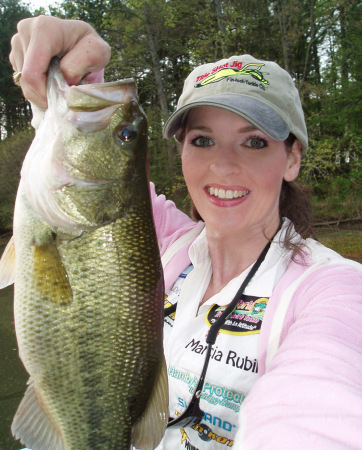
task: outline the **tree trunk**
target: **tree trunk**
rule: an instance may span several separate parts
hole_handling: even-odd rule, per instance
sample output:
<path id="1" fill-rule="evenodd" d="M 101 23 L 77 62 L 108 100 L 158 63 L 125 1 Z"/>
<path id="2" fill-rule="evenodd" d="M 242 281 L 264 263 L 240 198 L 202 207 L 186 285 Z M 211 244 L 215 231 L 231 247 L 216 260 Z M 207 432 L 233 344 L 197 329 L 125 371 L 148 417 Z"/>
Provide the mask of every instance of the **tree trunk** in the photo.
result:
<path id="1" fill-rule="evenodd" d="M 281 34 L 282 43 L 284 59 L 284 67 L 287 72 L 292 76 L 292 48 L 293 46 L 291 41 L 290 30 L 290 13 L 288 10 L 290 5 L 284 3 L 284 0 L 279 0 L 277 4 L 277 10 L 278 18 Z"/>
<path id="2" fill-rule="evenodd" d="M 316 45 L 316 33 L 315 14 L 316 0 L 310 0 L 310 15 L 309 13 L 310 21 L 310 39 L 308 45 L 306 49 L 306 54 L 304 67 L 303 74 L 301 82 L 301 86 L 307 80 L 308 74 L 310 71 L 310 63 L 313 52 L 313 61 L 319 82 L 320 82 L 319 63 Z M 319 64 L 316 67 L 316 62 Z"/>
<path id="3" fill-rule="evenodd" d="M 161 71 L 160 60 L 157 50 L 156 42 L 152 25 L 149 5 L 145 1 L 144 8 L 144 16 L 148 39 L 148 43 L 152 61 L 152 71 L 154 75 L 156 83 L 156 87 L 160 105 L 161 111 L 163 118 L 168 117 L 169 113 L 165 91 L 163 83 Z"/>
<path id="4" fill-rule="evenodd" d="M 218 26 L 218 32 L 220 39 L 222 54 L 223 59 L 228 57 L 228 51 L 226 41 L 226 29 L 223 15 L 222 8 L 221 0 L 214 0 L 215 5 L 216 9 L 216 13 Z"/>
<path id="5" fill-rule="evenodd" d="M 348 65 L 348 61 L 346 41 L 346 14 L 344 5 L 339 5 L 339 18 L 341 38 L 340 44 L 341 48 L 340 53 L 341 51 L 341 80 L 342 88 L 344 89 L 347 87 L 349 79 Z"/>

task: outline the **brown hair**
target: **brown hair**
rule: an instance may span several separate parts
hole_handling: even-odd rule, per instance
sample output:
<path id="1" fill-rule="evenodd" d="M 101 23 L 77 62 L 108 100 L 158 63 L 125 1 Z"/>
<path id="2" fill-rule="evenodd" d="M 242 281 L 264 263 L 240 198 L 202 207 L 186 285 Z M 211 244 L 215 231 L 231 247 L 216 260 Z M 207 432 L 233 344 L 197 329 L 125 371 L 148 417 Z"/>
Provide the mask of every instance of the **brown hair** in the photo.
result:
<path id="1" fill-rule="evenodd" d="M 293 225 L 296 232 L 300 235 L 302 239 L 306 239 L 310 237 L 315 238 L 313 227 L 313 211 L 311 201 L 311 189 L 303 184 L 292 181 L 292 182 L 283 181 L 280 197 L 279 206 L 279 211 L 280 217 L 287 217 L 291 221 L 286 230 L 283 246 L 288 250 L 292 250 L 293 260 L 297 255 L 302 256 L 303 250 L 301 246 L 301 240 L 292 242 L 295 237 L 295 232 L 293 232 Z"/>
<path id="2" fill-rule="evenodd" d="M 287 181 L 283 180 L 279 201 L 279 216 L 288 218 L 291 222 L 286 229 L 286 233 L 284 238 L 283 245 L 287 250 L 292 250 L 292 258 L 295 259 L 297 255 L 303 257 L 303 250 L 301 244 L 301 239 L 305 239 L 310 237 L 315 238 L 313 227 L 313 210 L 311 200 L 311 189 L 307 186 L 294 181 Z M 285 142 L 288 153 L 290 151 L 296 138 L 291 132 Z M 302 238 L 295 241 L 295 232 L 299 234 Z M 295 230 L 293 233 L 293 225 Z"/>

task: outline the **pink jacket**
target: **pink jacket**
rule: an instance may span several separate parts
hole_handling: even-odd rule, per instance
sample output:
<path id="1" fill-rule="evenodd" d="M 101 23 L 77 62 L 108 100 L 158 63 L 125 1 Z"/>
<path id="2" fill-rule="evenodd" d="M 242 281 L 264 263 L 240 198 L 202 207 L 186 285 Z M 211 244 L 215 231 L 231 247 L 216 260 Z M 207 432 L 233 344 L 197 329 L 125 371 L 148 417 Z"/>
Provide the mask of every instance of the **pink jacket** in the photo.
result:
<path id="1" fill-rule="evenodd" d="M 243 404 L 240 416 L 242 425 L 237 434 L 233 448 L 238 449 L 344 449 L 362 449 L 362 266 L 344 259 L 321 245 L 319 251 L 311 255 L 306 263 L 291 262 L 286 272 L 277 285 L 268 303 L 260 334 L 259 357 L 259 378 Z M 157 196 L 151 183 L 151 192 L 155 224 L 162 256 L 172 244 L 198 225 L 176 208 L 173 202 L 166 200 L 163 195 Z M 192 241 L 188 241 L 177 251 L 164 268 L 166 291 L 170 287 L 184 268 L 189 264 L 188 249 Z"/>

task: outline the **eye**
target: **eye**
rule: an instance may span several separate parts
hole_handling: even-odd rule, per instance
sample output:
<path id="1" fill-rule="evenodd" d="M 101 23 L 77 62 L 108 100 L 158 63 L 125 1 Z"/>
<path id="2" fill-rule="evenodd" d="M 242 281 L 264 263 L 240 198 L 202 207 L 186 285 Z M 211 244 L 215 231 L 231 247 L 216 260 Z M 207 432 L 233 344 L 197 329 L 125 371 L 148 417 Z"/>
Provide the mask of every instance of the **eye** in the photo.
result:
<path id="1" fill-rule="evenodd" d="M 130 142 L 135 139 L 137 135 L 137 131 L 134 127 L 130 125 L 125 125 L 127 126 L 121 126 L 120 128 L 116 129 L 116 137 L 121 141 L 126 143 Z"/>
<path id="2" fill-rule="evenodd" d="M 214 144 L 213 140 L 210 138 L 206 136 L 199 136 L 193 139 L 192 139 L 191 143 L 193 146 L 200 147 L 208 147 Z"/>
<path id="3" fill-rule="evenodd" d="M 266 140 L 258 136 L 255 136 L 248 139 L 245 144 L 247 146 L 254 149 L 260 149 L 268 146 L 268 144 Z"/>

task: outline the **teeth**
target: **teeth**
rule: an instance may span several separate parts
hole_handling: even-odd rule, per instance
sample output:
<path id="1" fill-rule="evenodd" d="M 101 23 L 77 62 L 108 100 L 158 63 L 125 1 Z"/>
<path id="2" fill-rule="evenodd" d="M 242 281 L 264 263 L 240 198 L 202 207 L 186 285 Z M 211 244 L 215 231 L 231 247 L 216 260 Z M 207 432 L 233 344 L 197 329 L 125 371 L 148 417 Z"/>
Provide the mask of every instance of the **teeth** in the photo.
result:
<path id="1" fill-rule="evenodd" d="M 221 199 L 228 199 L 239 198 L 249 194 L 249 191 L 245 190 L 244 191 L 238 190 L 229 190 L 219 189 L 214 187 L 210 187 L 208 188 L 207 188 L 210 195 L 212 195 Z"/>

